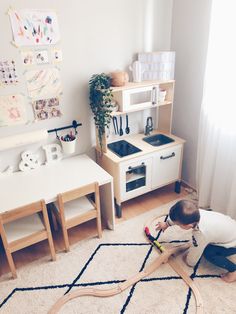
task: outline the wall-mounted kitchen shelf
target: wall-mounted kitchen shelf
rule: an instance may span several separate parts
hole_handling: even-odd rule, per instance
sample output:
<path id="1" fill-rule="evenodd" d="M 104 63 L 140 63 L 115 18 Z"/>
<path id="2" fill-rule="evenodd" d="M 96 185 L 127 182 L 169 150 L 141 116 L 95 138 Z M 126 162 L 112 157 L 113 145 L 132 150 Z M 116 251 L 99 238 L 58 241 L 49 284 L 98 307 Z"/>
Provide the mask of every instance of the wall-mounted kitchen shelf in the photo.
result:
<path id="1" fill-rule="evenodd" d="M 112 118 L 114 116 L 126 115 L 124 114 L 131 113 L 141 111 L 148 109 L 151 109 L 156 108 L 161 106 L 170 105 L 173 103 L 170 101 L 163 101 L 165 102 L 160 102 L 157 104 L 148 106 L 144 108 L 138 108 L 127 111 L 115 111 L 111 113 Z"/>
<path id="2" fill-rule="evenodd" d="M 153 113 L 156 117 L 156 125 L 155 129 L 159 131 L 164 132 L 171 133 L 174 91 L 175 81 L 173 80 L 161 81 L 155 80 L 157 81 L 144 81 L 139 83 L 129 82 L 125 85 L 120 87 L 112 87 L 112 91 L 114 99 L 117 103 L 119 107 L 118 111 L 111 112 L 112 117 L 117 117 L 124 115 L 149 109 L 156 109 Z M 164 101 L 159 101 L 158 93 L 158 89 L 166 91 L 166 95 Z M 103 139 L 103 143 L 102 148 L 103 152 L 107 153 L 107 134 L 104 134 Z M 96 135 L 96 146 L 97 150 L 101 149 L 98 138 Z"/>
<path id="3" fill-rule="evenodd" d="M 155 80 L 150 80 L 148 81 L 144 81 L 136 83 L 137 82 L 127 82 L 124 86 L 118 87 L 112 87 L 112 91 L 114 92 L 123 91 L 129 89 L 141 87 L 144 87 L 152 85 L 158 85 L 167 84 L 171 83 L 172 84 L 176 81 L 174 80 L 161 81 Z"/>

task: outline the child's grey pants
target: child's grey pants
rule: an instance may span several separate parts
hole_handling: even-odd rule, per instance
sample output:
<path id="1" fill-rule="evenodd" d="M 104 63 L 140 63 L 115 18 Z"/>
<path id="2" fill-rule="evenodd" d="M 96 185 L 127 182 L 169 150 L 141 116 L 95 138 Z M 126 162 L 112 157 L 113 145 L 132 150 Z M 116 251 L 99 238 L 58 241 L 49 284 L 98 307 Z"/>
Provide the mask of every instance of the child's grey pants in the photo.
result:
<path id="1" fill-rule="evenodd" d="M 206 259 L 213 264 L 217 266 L 225 269 L 229 271 L 229 272 L 233 272 L 236 271 L 236 264 L 232 262 L 226 257 L 236 254 L 236 247 L 231 248 L 227 248 L 220 246 L 209 244 L 205 249 L 203 254 Z"/>

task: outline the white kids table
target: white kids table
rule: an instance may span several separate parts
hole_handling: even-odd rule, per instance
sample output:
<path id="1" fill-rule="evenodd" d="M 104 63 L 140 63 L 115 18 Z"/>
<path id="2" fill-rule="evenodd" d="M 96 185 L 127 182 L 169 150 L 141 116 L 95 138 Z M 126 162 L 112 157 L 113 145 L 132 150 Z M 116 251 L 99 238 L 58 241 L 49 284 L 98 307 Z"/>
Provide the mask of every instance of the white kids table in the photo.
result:
<path id="1" fill-rule="evenodd" d="M 86 155 L 78 155 L 73 157 L 42 166 L 37 169 L 25 172 L 18 172 L 8 175 L 4 175 L 0 176 L 0 213 L 1 213 L 44 199 L 47 204 L 56 200 L 58 193 L 62 193 L 82 186 L 97 181 L 100 187 L 100 192 L 101 210 L 102 216 L 109 229 L 114 229 L 115 221 L 114 209 L 113 182 L 113 177 Z"/>

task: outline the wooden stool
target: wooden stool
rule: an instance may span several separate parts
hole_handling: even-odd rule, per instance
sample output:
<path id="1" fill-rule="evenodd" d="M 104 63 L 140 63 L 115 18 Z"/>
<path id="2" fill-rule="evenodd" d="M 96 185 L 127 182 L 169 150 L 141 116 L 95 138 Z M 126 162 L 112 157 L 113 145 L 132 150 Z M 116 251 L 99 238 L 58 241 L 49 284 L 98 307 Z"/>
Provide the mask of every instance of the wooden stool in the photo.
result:
<path id="1" fill-rule="evenodd" d="M 70 228 L 96 218 L 97 222 L 97 230 L 99 238 L 101 238 L 102 234 L 101 220 L 100 205 L 99 188 L 98 183 L 93 183 L 77 189 L 66 192 L 58 195 L 58 201 L 54 204 L 53 208 L 53 212 L 62 229 L 66 251 L 69 251 L 69 243 L 68 234 L 67 230 Z M 95 193 L 95 202 L 94 202 L 86 196 L 91 193 Z"/>
<path id="2" fill-rule="evenodd" d="M 3 243 L 10 269 L 12 273 L 13 278 L 17 277 L 15 265 L 13 260 L 12 253 L 23 248 L 31 245 L 38 242 L 48 239 L 52 260 L 56 260 L 56 256 L 52 238 L 46 206 L 44 200 L 39 201 L 16 209 L 0 214 L 0 231 Z M 41 214 L 41 217 L 38 215 Z"/>

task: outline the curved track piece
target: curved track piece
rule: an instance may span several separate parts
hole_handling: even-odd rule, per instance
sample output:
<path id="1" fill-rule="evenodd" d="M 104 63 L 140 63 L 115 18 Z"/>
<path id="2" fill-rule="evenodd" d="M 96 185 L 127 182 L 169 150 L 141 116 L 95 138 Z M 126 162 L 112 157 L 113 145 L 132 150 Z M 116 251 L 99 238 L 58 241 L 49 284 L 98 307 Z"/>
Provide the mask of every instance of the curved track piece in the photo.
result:
<path id="1" fill-rule="evenodd" d="M 166 249 L 156 240 L 150 235 L 149 229 L 145 227 L 145 232 L 148 237 L 148 235 L 146 231 L 148 231 L 150 236 L 149 238 L 150 242 L 161 252 L 161 255 L 156 259 L 142 271 L 136 274 L 129 278 L 124 282 L 120 284 L 116 285 L 116 287 L 109 289 L 80 288 L 61 297 L 52 307 L 47 314 L 54 314 L 58 313 L 62 306 L 71 300 L 80 296 L 85 296 L 108 297 L 113 296 L 118 294 L 122 292 L 126 289 L 152 273 L 159 267 L 164 263 L 168 262 L 174 271 L 181 276 L 181 277 L 185 282 L 191 289 L 194 295 L 196 303 L 196 314 L 204 314 L 203 302 L 198 288 L 192 279 L 188 275 L 185 271 L 174 259 L 171 255 L 175 254 L 186 249 L 188 245 L 185 244 Z M 157 217 L 153 219 L 152 218 L 152 222 L 157 219 L 162 217 Z"/>
<path id="2" fill-rule="evenodd" d="M 171 267 L 184 281 L 191 289 L 193 293 L 195 299 L 196 307 L 196 314 L 203 314 L 205 313 L 203 305 L 203 301 L 199 290 L 196 284 L 195 283 L 189 276 L 186 272 L 171 255 L 169 259 L 168 258 L 168 263 Z M 163 217 L 167 218 L 167 216 L 159 216 L 150 220 L 144 225 L 144 229 L 145 233 L 149 240 L 153 245 L 154 246 L 161 251 L 165 251 L 165 248 L 162 247 L 158 241 L 157 242 L 153 236 L 151 236 L 148 226 L 156 220 L 157 220 Z M 181 246 L 182 249 L 178 249 L 180 250 L 178 251 L 185 250 L 191 245 L 187 244 L 186 244 Z"/>
<path id="3" fill-rule="evenodd" d="M 104 289 L 84 288 L 80 288 L 61 297 L 53 306 L 47 314 L 56 314 L 61 309 L 63 305 L 71 300 L 80 296 L 89 296 L 104 297 L 108 297 L 113 296 L 120 293 L 125 290 L 139 281 L 143 278 L 146 277 L 155 271 L 161 264 L 166 263 L 169 257 L 173 254 L 178 252 L 178 251 L 183 249 L 183 245 L 166 250 L 156 259 L 142 271 L 136 274 L 129 278 L 124 282 L 120 284 L 116 285 L 116 287 L 109 289 Z"/>

